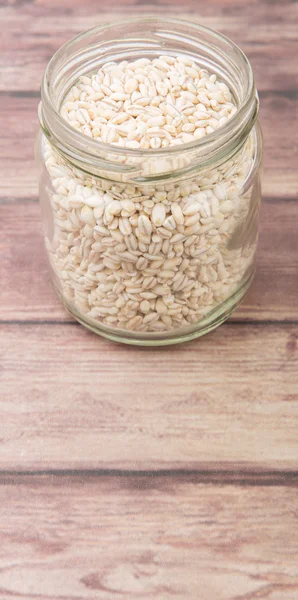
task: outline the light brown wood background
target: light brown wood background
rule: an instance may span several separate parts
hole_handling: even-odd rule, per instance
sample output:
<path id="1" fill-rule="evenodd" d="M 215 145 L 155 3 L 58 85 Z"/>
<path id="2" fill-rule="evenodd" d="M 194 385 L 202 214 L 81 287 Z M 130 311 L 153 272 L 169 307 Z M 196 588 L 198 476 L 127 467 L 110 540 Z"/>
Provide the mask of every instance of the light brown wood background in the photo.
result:
<path id="1" fill-rule="evenodd" d="M 0 232 L 1 358 L 0 377 L 0 600 L 298 600 L 298 219 L 297 188 L 298 79 L 297 58 L 298 3 L 294 1 L 246 0 L 124 0 L 1 0 L 0 5 L 1 42 L 0 61 Z M 86 28 L 120 17 L 149 13 L 176 16 L 200 22 L 226 34 L 241 46 L 252 62 L 261 99 L 261 122 L 265 141 L 263 200 L 257 277 L 243 305 L 223 327 L 194 343 L 163 349 L 140 349 L 117 345 L 96 337 L 70 319 L 58 302 L 49 284 L 43 247 L 33 149 L 40 81 L 48 59 L 63 42 Z"/>

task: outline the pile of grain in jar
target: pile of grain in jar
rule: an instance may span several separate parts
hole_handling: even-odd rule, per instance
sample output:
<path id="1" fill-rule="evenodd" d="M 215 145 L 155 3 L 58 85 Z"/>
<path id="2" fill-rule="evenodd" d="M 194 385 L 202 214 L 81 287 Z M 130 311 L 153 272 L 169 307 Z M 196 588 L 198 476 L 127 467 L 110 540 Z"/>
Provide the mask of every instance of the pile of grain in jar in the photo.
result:
<path id="1" fill-rule="evenodd" d="M 44 145 L 44 153 L 53 188 L 54 237 L 48 244 L 52 265 L 59 278 L 63 296 L 80 313 L 109 327 L 142 332 L 160 332 L 193 325 L 235 292 L 252 260 L 255 245 L 235 246 L 230 241 L 237 221 L 248 212 L 248 199 L 239 192 L 251 168 L 253 157 L 253 144 L 250 138 L 238 156 L 215 169 L 193 176 L 191 180 L 182 183 L 134 184 L 109 181 L 83 173 L 63 161 L 46 141 Z M 61 114 L 73 127 L 92 138 L 125 148 L 146 150 L 171 147 L 204 137 L 224 125 L 237 109 L 227 86 L 187 57 L 162 56 L 152 61 L 144 58 L 132 62 L 108 63 L 97 72 L 81 78 L 71 89 L 62 106 Z"/>

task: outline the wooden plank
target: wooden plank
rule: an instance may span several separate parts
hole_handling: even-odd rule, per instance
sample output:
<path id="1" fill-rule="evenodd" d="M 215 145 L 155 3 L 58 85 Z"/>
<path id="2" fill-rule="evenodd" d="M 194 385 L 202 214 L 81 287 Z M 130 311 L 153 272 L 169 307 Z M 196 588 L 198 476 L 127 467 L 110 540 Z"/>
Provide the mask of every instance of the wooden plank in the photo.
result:
<path id="1" fill-rule="evenodd" d="M 0 177 L 2 184 L 0 192 L 0 198 L 37 196 L 37 172 L 34 159 L 34 141 L 38 126 L 37 114 L 38 98 L 24 97 L 11 97 L 7 95 L 0 97 L 0 111 L 3 133 L 0 140 Z M 298 194 L 297 154 L 293 148 L 293 129 L 294 125 L 293 116 L 296 110 L 296 101 L 295 96 L 269 95 L 264 96 L 261 100 L 260 119 L 264 137 L 264 166 L 263 189 L 265 195 L 273 197 L 292 197 Z M 282 113 L 283 119 L 279 118 Z"/>
<path id="2" fill-rule="evenodd" d="M 262 203 L 260 218 L 260 234 L 258 252 L 256 277 L 251 289 L 241 305 L 234 315 L 234 319 L 283 320 L 292 319 L 297 320 L 298 305 L 297 301 L 298 281 L 298 239 L 291 224 L 291 220 L 296 213 L 298 204 L 297 200 L 277 203 L 270 201 Z"/>
<path id="3" fill-rule="evenodd" d="M 1 390 L 0 411 L 3 416 L 0 427 L 0 468 L 15 471 L 53 469 L 111 468 L 124 469 L 198 468 L 235 469 L 252 467 L 256 469 L 296 469 L 298 456 L 298 393 L 297 383 L 298 361 L 297 343 L 298 327 L 292 325 L 224 326 L 197 342 L 158 349 L 135 348 L 111 343 L 94 335 L 78 325 L 16 325 L 1 325 Z"/>
<path id="4" fill-rule="evenodd" d="M 152 14 L 152 2 L 132 0 L 119 2 L 106 0 L 101 2 L 100 17 L 98 13 L 98 3 L 94 0 L 79 4 L 70 0 L 62 2 L 46 0 L 42 2 L 27 2 L 22 5 L 6 3 L 2 6 L 1 15 L 7 26 L 3 32 L 3 51 L 0 56 L 1 89 L 28 90 L 38 90 L 41 77 L 47 62 L 51 56 L 66 40 L 82 31 L 109 21 L 138 14 Z M 220 31 L 238 43 L 248 55 L 254 67 L 259 88 L 263 90 L 297 88 L 298 78 L 295 63 L 291 58 L 297 51 L 297 37 L 296 24 L 298 16 L 297 4 L 289 0 L 281 3 L 271 3 L 265 0 L 246 3 L 233 0 L 220 0 L 198 4 L 195 0 L 188 0 L 182 7 L 180 1 L 154 0 L 154 14 L 188 19 Z"/>
<path id="5" fill-rule="evenodd" d="M 0 249 L 2 258 L 0 266 L 1 278 L 1 320 L 33 320 L 37 321 L 50 320 L 70 320 L 69 316 L 64 310 L 55 296 L 49 281 L 48 269 L 43 244 L 39 204 L 25 200 L 0 206 L 0 220 L 3 231 L 0 240 Z M 261 214 L 261 231 L 258 256 L 258 268 L 255 281 L 248 295 L 241 306 L 234 314 L 234 319 L 257 320 L 298 320 L 297 292 L 298 288 L 298 241 L 296 227 L 297 201 L 276 202 L 268 201 L 263 204 Z"/>
<path id="6" fill-rule="evenodd" d="M 264 195 L 270 196 L 275 198 L 284 197 L 298 197 L 298 187 L 297 152 L 293 145 L 293 133 L 295 136 L 295 127 L 293 119 L 297 106 L 298 93 L 290 97 L 269 95 L 261 98 L 260 103 L 260 122 L 262 129 L 264 146 L 263 149 L 263 168 L 262 187 Z M 281 123 L 281 113 L 283 116 L 283 120 L 284 129 Z"/>
<path id="7" fill-rule="evenodd" d="M 177 479 L 143 478 L 105 478 L 60 479 L 46 477 L 31 479 L 6 480 L 0 488 L 1 544 L 0 598 L 13 600 L 39 598 L 50 600 L 113 600 L 117 597 L 152 600 L 212 600 L 216 597 L 220 600 L 296 600 L 298 593 L 298 528 L 295 513 L 297 506 L 297 489 L 278 487 L 243 487 L 202 485 Z"/>
<path id="8" fill-rule="evenodd" d="M 9 198 L 10 196 L 15 197 L 25 197 L 36 196 L 38 192 L 37 170 L 35 162 L 34 151 L 35 138 L 38 130 L 38 124 L 37 111 L 39 98 L 11 98 L 7 95 L 0 98 L 0 122 L 3 133 L 0 139 L 0 174 L 1 186 L 0 197 Z"/>

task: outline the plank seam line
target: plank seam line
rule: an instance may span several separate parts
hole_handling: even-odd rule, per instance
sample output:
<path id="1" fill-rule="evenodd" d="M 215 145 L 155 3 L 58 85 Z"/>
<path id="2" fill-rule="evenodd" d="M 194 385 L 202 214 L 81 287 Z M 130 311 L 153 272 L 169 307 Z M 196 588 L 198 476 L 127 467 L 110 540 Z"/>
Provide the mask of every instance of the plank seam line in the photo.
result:
<path id="1" fill-rule="evenodd" d="M 59 325 L 74 326 L 78 326 L 81 324 L 75 320 L 70 320 L 46 319 L 42 320 L 28 319 L 7 319 L 9 320 L 2 319 L 0 322 L 0 326 L 19 326 L 17 325 L 24 326 L 37 325 L 44 326 L 52 325 L 54 326 Z M 259 320 L 255 319 L 244 319 L 232 317 L 225 322 L 226 325 L 233 326 L 243 325 L 250 326 L 298 326 L 298 320 L 287 319 L 283 320 L 277 319 L 278 320 L 268 319 Z"/>
<path id="2" fill-rule="evenodd" d="M 259 94 L 260 98 L 264 98 L 273 97 L 284 97 L 290 99 L 296 99 L 298 95 L 298 88 L 291 88 L 287 89 L 279 89 L 259 90 Z M 0 90 L 0 97 L 25 98 L 40 98 L 40 90 L 23 90 Z"/>
<path id="3" fill-rule="evenodd" d="M 250 470 L 239 470 L 235 471 L 231 470 L 205 469 L 200 470 L 192 469 L 169 469 L 147 470 L 103 469 L 48 469 L 44 470 L 28 470 L 20 471 L 4 470 L 0 471 L 0 485 L 5 484 L 4 478 L 19 478 L 23 477 L 40 478 L 46 478 L 50 477 L 60 479 L 67 478 L 80 479 L 84 478 L 97 479 L 109 477 L 127 479 L 165 479 L 169 480 L 180 479 L 181 482 L 188 483 L 222 485 L 249 486 L 252 487 L 267 487 L 278 486 L 289 487 L 298 486 L 298 471 L 284 471 L 270 470 L 266 471 Z"/>
<path id="4" fill-rule="evenodd" d="M 11 196 L 4 196 L 0 198 L 0 205 L 10 205 L 12 206 L 16 204 L 18 205 L 23 204 L 27 204 L 31 203 L 35 204 L 39 202 L 38 196 L 19 197 Z M 287 196 L 277 197 L 262 195 L 262 203 L 270 204 L 289 203 L 298 203 L 298 196 Z"/>

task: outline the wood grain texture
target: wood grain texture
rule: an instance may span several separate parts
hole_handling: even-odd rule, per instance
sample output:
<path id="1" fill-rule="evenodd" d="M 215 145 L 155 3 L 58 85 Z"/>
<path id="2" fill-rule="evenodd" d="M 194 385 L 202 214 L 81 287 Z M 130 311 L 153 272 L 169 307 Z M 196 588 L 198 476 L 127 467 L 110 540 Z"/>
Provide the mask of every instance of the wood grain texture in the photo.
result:
<path id="1" fill-rule="evenodd" d="M 247 2 L 236 0 L 219 0 L 208 2 L 188 0 L 182 5 L 179 0 L 106 0 L 100 3 L 100 11 L 97 0 L 89 0 L 85 2 L 69 0 L 48 0 L 38 1 L 28 0 L 24 2 L 2 2 L 1 16 L 6 25 L 2 40 L 3 52 L 0 57 L 0 66 L 2 74 L 0 90 L 38 90 L 45 65 L 54 52 L 67 40 L 79 33 L 92 27 L 123 17 L 129 18 L 138 14 L 147 14 L 162 15 L 188 19 L 220 31 L 240 45 L 252 61 L 259 89 L 264 90 L 280 90 L 297 89 L 298 77 L 295 61 L 289 59 L 297 50 L 297 25 L 298 12 L 297 3 L 287 0 L 283 2 L 270 2 L 270 0 L 251 0 Z"/>
<path id="2" fill-rule="evenodd" d="M 296 600 L 298 593 L 298 552 L 297 489 L 201 485 L 197 482 L 152 477 L 124 478 L 21 478 L 16 486 L 14 480 L 4 477 L 0 489 L 1 546 L 0 561 L 0 598 L 4 600 L 31 600 L 36 598 L 50 600 L 113 600 L 117 598 L 134 600 L 212 600 Z"/>
<path id="3" fill-rule="evenodd" d="M 78 325 L 44 325 L 2 325 L 1 372 L 1 392 L 0 413 L 5 416 L 0 425 L 0 469 L 21 470 L 117 468 L 128 469 L 192 468 L 238 469 L 250 467 L 257 469 L 297 469 L 298 449 L 297 425 L 298 421 L 298 394 L 297 381 L 298 359 L 297 343 L 298 327 L 289 325 L 226 325 L 197 342 L 163 349 L 142 349 L 113 344 L 95 336 Z"/>
<path id="4" fill-rule="evenodd" d="M 49 279 L 46 257 L 43 245 L 39 206 L 37 202 L 33 202 L 25 199 L 0 205 L 0 221 L 4 230 L 0 239 L 0 250 L 2 258 L 0 265 L 0 276 L 2 283 L 0 292 L 1 302 L 1 320 L 48 321 L 54 320 L 69 321 L 70 317 L 63 308 L 53 292 Z M 263 203 L 261 214 L 261 230 L 258 257 L 258 268 L 256 278 L 251 290 L 241 306 L 233 315 L 232 320 L 274 320 L 281 321 L 298 320 L 297 292 L 298 288 L 298 270 L 297 201 L 275 201 L 269 200 Z"/>
<path id="5" fill-rule="evenodd" d="M 252 59 L 261 93 L 261 116 L 265 140 L 265 191 L 267 198 L 262 210 L 259 268 L 255 284 L 242 306 L 227 325 L 207 338 L 181 348 L 145 351 L 112 345 L 91 335 L 73 323 L 58 302 L 49 284 L 42 240 L 39 209 L 37 203 L 37 175 L 33 160 L 33 143 L 37 122 L 38 87 L 43 69 L 54 50 L 70 36 L 94 24 L 99 4 L 92 0 L 87 2 L 30 1 L 2 3 L 1 12 L 6 24 L 0 61 L 5 61 L 0 84 L 1 117 L 5 125 L 0 144 L 1 205 L 0 209 L 3 232 L 1 237 L 2 313 L 2 408 L 7 418 L 0 435 L 0 465 L 13 470 L 55 468 L 144 468 L 217 466 L 292 469 L 297 467 L 297 320 L 297 259 L 296 210 L 297 174 L 293 138 L 297 87 L 295 65 L 291 59 L 296 42 L 294 21 L 297 10 L 296 3 L 287 2 L 287 10 L 278 3 L 259 2 L 237 3 L 233 0 L 216 0 L 213 4 L 188 1 L 182 14 L 179 1 L 101 3 L 101 20 L 153 10 L 161 14 L 170 14 L 195 19 L 224 32 L 240 43 Z"/>
<path id="6" fill-rule="evenodd" d="M 275 600 L 298 600 L 298 392 L 297 309 L 298 274 L 297 201 L 298 191 L 297 120 L 298 74 L 296 66 L 298 5 L 296 1 L 254 0 L 185 0 L 53 0 L 0 0 L 1 39 L 0 44 L 0 302 L 1 306 L 0 339 L 0 600 Z M 163 349 L 139 349 L 117 345 L 96 337 L 73 322 L 60 305 L 50 287 L 42 241 L 36 170 L 33 153 L 41 77 L 51 55 L 70 37 L 97 24 L 138 14 L 157 14 L 190 19 L 221 31 L 239 44 L 251 60 L 261 101 L 260 117 L 264 135 L 264 201 L 262 212 L 257 279 L 243 304 L 226 325 L 195 343 Z"/>

